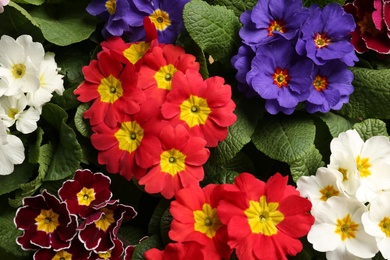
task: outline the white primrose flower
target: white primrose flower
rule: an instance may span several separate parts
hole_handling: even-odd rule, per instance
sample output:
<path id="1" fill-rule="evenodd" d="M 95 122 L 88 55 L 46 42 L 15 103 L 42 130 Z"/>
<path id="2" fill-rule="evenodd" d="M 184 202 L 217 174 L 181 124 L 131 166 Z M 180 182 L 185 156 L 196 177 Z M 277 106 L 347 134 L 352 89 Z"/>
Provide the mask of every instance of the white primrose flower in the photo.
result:
<path id="1" fill-rule="evenodd" d="M 297 189 L 300 193 L 300 195 L 309 199 L 314 207 L 321 201 L 326 201 L 331 197 L 336 196 L 340 196 L 345 197 L 344 193 L 341 191 L 337 185 L 342 181 L 343 175 L 339 172 L 335 170 L 325 167 L 321 167 L 317 169 L 316 175 L 308 176 L 303 176 L 298 179 L 297 184 Z"/>
<path id="2" fill-rule="evenodd" d="M 40 112 L 33 107 L 27 107 L 27 99 L 24 94 L 17 96 L 12 96 L 8 97 L 6 96 L 0 97 L 0 118 L 4 123 L 5 127 L 10 127 L 16 123 L 16 129 L 21 132 L 25 134 L 31 133 L 37 129 L 37 122 L 40 118 Z"/>
<path id="3" fill-rule="evenodd" d="M 365 231 L 369 234 L 375 237 L 378 247 L 383 257 L 390 260 L 390 192 L 384 192 L 377 197 L 371 201 L 368 212 L 365 212 L 362 216 L 362 222 L 364 226 Z"/>
<path id="4" fill-rule="evenodd" d="M 22 141 L 18 137 L 13 135 L 7 134 L 7 129 L 0 119 L 0 175 L 7 175 L 11 174 L 14 170 L 14 164 L 20 164 L 25 160 L 24 147 Z"/>
<path id="5" fill-rule="evenodd" d="M 362 214 L 367 211 L 366 206 L 360 202 L 354 199 L 333 196 L 325 202 L 320 202 L 316 207 L 312 209 L 311 213 L 315 218 L 315 222 L 307 236 L 309 242 L 313 244 L 314 249 L 321 252 L 326 252 L 327 259 L 338 260 L 352 260 L 370 258 L 374 256 L 378 251 L 377 245 L 374 237 L 366 233 L 361 221 Z"/>
<path id="6" fill-rule="evenodd" d="M 337 170 L 343 174 L 343 179 L 339 185 L 348 196 L 355 197 L 362 202 L 368 202 L 374 198 L 381 190 L 390 190 L 390 142 L 388 137 L 382 136 L 376 136 L 369 138 L 365 143 L 360 137 L 356 130 L 350 130 L 340 134 L 338 138 L 333 139 L 331 143 L 331 153 L 330 163 L 327 167 Z"/>
<path id="7" fill-rule="evenodd" d="M 52 97 L 52 93 L 55 92 L 60 96 L 64 92 L 63 79 L 62 81 L 63 75 L 58 74 L 58 69 L 57 64 L 54 59 L 54 53 L 49 52 L 45 54 L 44 59 L 40 65 L 39 72 L 40 87 L 36 90 L 32 92 L 27 92 L 28 104 L 31 106 L 33 106 L 41 112 L 42 106 L 46 103 L 50 101 Z"/>
<path id="8" fill-rule="evenodd" d="M 21 35 L 16 40 L 9 36 L 3 35 L 0 39 L 0 78 L 8 83 L 6 87 L 4 87 L 4 82 L 0 84 L 0 96 L 4 95 L 8 96 L 17 95 L 21 92 L 32 92 L 39 88 L 39 84 L 38 69 L 44 57 L 44 49 L 41 43 L 35 42 L 32 41 L 32 37 L 28 35 Z"/>

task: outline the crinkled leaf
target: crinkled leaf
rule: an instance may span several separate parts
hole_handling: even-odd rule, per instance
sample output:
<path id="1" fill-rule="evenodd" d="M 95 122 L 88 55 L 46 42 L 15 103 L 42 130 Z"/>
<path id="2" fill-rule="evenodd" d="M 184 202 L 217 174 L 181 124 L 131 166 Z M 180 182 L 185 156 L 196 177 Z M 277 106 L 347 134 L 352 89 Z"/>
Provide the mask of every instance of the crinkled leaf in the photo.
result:
<path id="1" fill-rule="evenodd" d="M 334 138 L 339 136 L 338 135 L 342 132 L 344 132 L 352 128 L 352 124 L 350 121 L 343 117 L 335 114 L 331 112 L 319 115 L 320 118 L 325 122 L 328 127 L 331 134 Z"/>
<path id="2" fill-rule="evenodd" d="M 160 223 L 162 216 L 167 209 L 169 208 L 170 203 L 171 202 L 165 199 L 161 199 L 154 210 L 153 214 L 149 222 L 148 229 L 148 233 L 151 234 L 159 234 L 160 232 Z"/>
<path id="3" fill-rule="evenodd" d="M 22 250 L 20 246 L 16 244 L 16 238 L 22 234 L 22 231 L 18 230 L 15 225 L 13 220 L 15 215 L 15 211 L 7 210 L 2 205 L 0 212 L 0 248 L 14 256 L 14 258 L 4 258 L 5 256 L 1 254 L 2 259 L 20 259 L 25 256 L 31 255 L 31 253 Z"/>
<path id="4" fill-rule="evenodd" d="M 84 119 L 83 114 L 90 106 L 88 103 L 82 103 L 77 109 L 76 113 L 74 117 L 74 121 L 76 129 L 80 132 L 80 134 L 84 136 L 85 137 L 90 137 L 90 136 L 92 133 L 91 128 L 87 120 Z"/>
<path id="5" fill-rule="evenodd" d="M 96 25 L 96 20 L 85 11 L 87 2 L 83 1 L 65 1 L 56 5 L 52 5 L 48 6 L 44 5 L 32 8 L 29 11 L 32 16 L 39 26 L 46 40 L 60 46 L 64 46 L 83 41 L 89 37 L 95 29 Z"/>
<path id="6" fill-rule="evenodd" d="M 14 170 L 10 175 L 0 176 L 0 195 L 2 195 L 11 192 L 20 188 L 20 185 L 25 183 L 31 178 L 33 171 L 34 167 L 26 160 L 20 165 L 15 165 Z"/>
<path id="7" fill-rule="evenodd" d="M 77 86 L 78 85 L 72 85 L 74 86 L 70 86 L 64 91 L 62 96 L 57 95 L 53 95 L 53 97 L 50 102 L 56 104 L 65 110 L 70 110 L 68 109 L 76 108 L 80 103 L 77 99 L 75 95 L 73 93 Z"/>
<path id="8" fill-rule="evenodd" d="M 132 259 L 133 260 L 144 260 L 143 253 L 152 248 L 157 248 L 161 250 L 163 249 L 163 246 L 160 240 L 159 235 L 153 235 L 148 238 L 144 240 L 139 244 L 136 247 L 133 254 Z"/>
<path id="9" fill-rule="evenodd" d="M 162 214 L 160 224 L 160 233 L 162 240 L 163 244 L 166 245 L 171 242 L 174 242 L 169 238 L 168 233 L 171 227 L 171 223 L 173 219 L 173 217 L 170 213 L 169 209 L 166 209 L 164 213 Z"/>
<path id="10" fill-rule="evenodd" d="M 390 69 L 376 70 L 356 67 L 352 67 L 351 70 L 354 74 L 354 78 L 353 85 L 355 89 L 351 95 L 348 103 L 343 106 L 339 113 L 350 118 L 360 119 L 373 118 L 390 119 L 390 110 L 387 105 L 390 99 L 390 90 L 389 86 L 390 76 Z"/>
<path id="11" fill-rule="evenodd" d="M 133 245 L 137 245 L 140 241 L 145 235 L 144 232 L 141 227 L 137 227 L 128 225 L 122 225 L 119 230 L 118 232 L 121 239 L 125 244 Z"/>
<path id="12" fill-rule="evenodd" d="M 52 134 L 51 137 L 55 143 L 54 146 L 54 153 L 46 175 L 45 180 L 51 181 L 64 179 L 74 173 L 79 168 L 82 155 L 81 147 L 76 138 L 75 132 L 66 123 L 68 116 L 66 112 L 60 107 L 54 104 L 48 103 L 43 107 L 42 116 L 57 132 Z"/>
<path id="13" fill-rule="evenodd" d="M 28 161 L 33 164 L 38 163 L 39 156 L 41 143 L 42 143 L 44 131 L 43 132 L 42 128 L 38 127 L 36 131 L 35 130 L 36 138 L 35 143 L 29 146 Z"/>
<path id="14" fill-rule="evenodd" d="M 241 0 L 207 0 L 208 3 L 214 5 L 226 6 L 228 9 L 233 10 L 236 16 L 240 16 L 241 14 L 247 10 L 252 9 L 258 1 L 256 0 L 247 0 L 249 1 Z"/>
<path id="15" fill-rule="evenodd" d="M 184 6 L 183 17 L 185 26 L 190 35 L 203 51 L 211 55 L 215 61 L 220 60 L 229 61 L 238 48 L 238 44 L 240 41 L 238 33 L 241 26 L 239 20 L 232 11 L 223 6 L 212 6 L 205 2 L 198 0 L 192 0 Z"/>
<path id="16" fill-rule="evenodd" d="M 5 7 L 5 11 L 0 15 L 0 35 L 7 35 L 13 37 L 15 39 L 21 35 L 26 34 L 31 35 L 34 41 L 44 42 L 44 38 L 40 29 L 37 23 L 25 9 L 12 1 Z"/>
<path id="17" fill-rule="evenodd" d="M 259 121 L 255 132 L 252 136 L 252 141 L 258 149 L 271 158 L 280 161 L 289 163 L 299 159 L 307 153 L 313 144 L 315 137 L 315 125 L 311 119 L 299 116 L 269 116 Z"/>
<path id="18" fill-rule="evenodd" d="M 374 136 L 389 136 L 386 128 L 386 124 L 382 121 L 378 119 L 367 119 L 359 123 L 356 123 L 353 127 L 359 134 L 364 141 Z"/>
<path id="19" fill-rule="evenodd" d="M 213 164 L 208 162 L 203 166 L 204 168 L 204 178 L 202 182 L 202 186 L 206 185 L 207 184 L 213 183 L 217 184 L 232 183 L 234 182 L 234 178 L 239 174 L 235 171 L 232 171 L 227 169 L 225 165 L 217 164 Z"/>
<path id="20" fill-rule="evenodd" d="M 258 121 L 262 116 L 265 110 L 260 106 L 258 102 L 242 98 L 236 102 L 236 108 L 234 112 L 237 116 L 237 121 L 233 125 L 228 128 L 228 134 L 226 139 L 222 142 L 214 149 L 212 151 L 210 160 L 212 160 L 216 163 L 223 164 L 232 159 L 245 145 L 251 141 L 251 137 L 255 130 Z"/>
<path id="21" fill-rule="evenodd" d="M 336 3 L 340 5 L 344 5 L 345 1 L 346 0 L 303 0 L 303 4 L 307 7 L 309 7 L 313 4 L 316 4 L 323 7 L 324 6 L 331 3 Z"/>
<path id="22" fill-rule="evenodd" d="M 316 149 L 314 145 L 312 145 L 309 151 L 300 158 L 290 163 L 290 168 L 292 177 L 295 183 L 301 176 L 306 176 L 313 175 L 315 174 L 318 168 L 324 166 L 325 164 L 322 160 L 322 156 L 318 150 L 319 149 Z"/>

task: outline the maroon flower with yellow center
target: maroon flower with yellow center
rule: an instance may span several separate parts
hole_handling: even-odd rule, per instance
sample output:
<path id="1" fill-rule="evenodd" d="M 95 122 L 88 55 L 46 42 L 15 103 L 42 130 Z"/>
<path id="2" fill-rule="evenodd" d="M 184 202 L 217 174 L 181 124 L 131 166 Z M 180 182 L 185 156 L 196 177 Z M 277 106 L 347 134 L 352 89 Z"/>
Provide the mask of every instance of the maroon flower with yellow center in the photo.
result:
<path id="1" fill-rule="evenodd" d="M 66 202 L 68 209 L 71 214 L 79 215 L 80 217 L 85 218 L 89 215 L 89 213 L 105 206 L 110 199 L 112 195 L 110 191 L 110 179 L 101 173 L 94 173 L 89 170 L 77 170 L 73 179 L 65 182 L 58 192 L 61 199 Z"/>
<path id="2" fill-rule="evenodd" d="M 91 259 L 108 260 L 121 260 L 123 259 L 122 256 L 124 252 L 123 244 L 121 240 L 117 239 L 113 239 L 114 247 L 106 252 L 92 253 L 91 258 Z"/>
<path id="3" fill-rule="evenodd" d="M 136 216 L 136 211 L 130 206 L 119 204 L 117 200 L 112 200 L 103 208 L 100 209 L 89 215 L 84 222 L 82 222 L 78 228 L 80 241 L 84 244 L 85 248 L 89 250 L 93 250 L 98 253 L 106 253 L 115 247 L 115 239 L 117 239 L 118 231 L 121 225 L 122 221 L 129 220 Z"/>
<path id="4" fill-rule="evenodd" d="M 78 96 L 78 100 L 82 102 L 88 102 L 92 101 L 92 105 L 88 110 L 84 112 L 84 118 L 89 118 L 91 126 L 95 126 L 102 123 L 114 128 L 123 118 L 127 114 L 132 114 L 138 112 L 140 108 L 140 103 L 144 101 L 145 97 L 141 90 L 136 87 L 137 82 L 137 78 L 134 65 L 130 64 L 129 62 L 125 65 L 107 51 L 103 51 L 98 54 L 98 60 L 92 60 L 90 64 L 82 68 L 85 79 L 73 93 Z"/>
<path id="5" fill-rule="evenodd" d="M 95 132 L 91 137 L 92 145 L 99 151 L 98 156 L 98 162 L 101 164 L 106 164 L 107 171 L 111 173 L 118 173 L 123 176 L 129 181 L 134 176 L 137 180 L 146 174 L 146 168 L 151 165 L 151 161 L 160 150 L 160 143 L 157 137 L 162 128 L 166 123 L 162 121 L 160 109 L 154 104 L 153 100 L 149 100 L 141 105 L 141 111 L 131 116 L 126 117 L 117 127 L 111 128 L 102 125 L 93 129 Z"/>
<path id="6" fill-rule="evenodd" d="M 58 260 L 87 259 L 92 259 L 94 258 L 90 258 L 92 251 L 90 251 L 86 250 L 84 246 L 79 240 L 76 236 L 71 242 L 71 244 L 69 248 L 56 251 L 52 249 L 40 249 L 34 253 L 33 259 L 36 260 L 47 260 L 49 259 L 54 260 Z"/>
<path id="7" fill-rule="evenodd" d="M 193 185 L 188 188 L 184 188 L 178 191 L 175 196 L 176 200 L 171 202 L 170 212 L 174 218 L 171 224 L 171 229 L 168 234 L 172 240 L 183 243 L 195 241 L 202 245 L 202 249 L 210 259 L 230 259 L 230 255 L 232 251 L 227 244 L 227 228 L 220 220 L 217 208 L 224 195 L 224 190 L 223 185 L 210 184 L 202 189 L 197 185 Z"/>
<path id="8" fill-rule="evenodd" d="M 177 191 L 192 184 L 197 184 L 203 179 L 204 175 L 203 165 L 209 157 L 210 151 L 205 148 L 206 142 L 203 138 L 195 137 L 190 136 L 188 130 L 182 125 L 178 125 L 174 128 L 168 124 L 162 130 L 159 136 L 162 146 L 160 153 L 156 159 L 156 164 L 150 165 L 148 173 L 140 179 L 139 184 L 141 185 L 145 185 L 145 191 L 149 193 L 156 193 L 160 192 L 166 199 L 171 199 Z"/>
<path id="9" fill-rule="evenodd" d="M 224 79 L 220 77 L 211 77 L 205 80 L 202 77 L 197 71 L 187 70 L 185 74 L 178 72 L 173 79 L 172 86 L 172 90 L 167 96 L 167 100 L 162 106 L 162 113 L 165 119 L 169 120 L 172 125 L 182 124 L 188 129 L 191 135 L 204 138 L 207 142 L 206 147 L 214 147 L 218 145 L 218 141 L 224 140 L 227 135 L 227 127 L 233 124 L 236 120 L 236 116 L 233 112 L 235 105 L 231 98 L 231 87 L 224 84 Z"/>
<path id="10" fill-rule="evenodd" d="M 157 105 L 161 105 L 165 100 L 166 96 L 172 88 L 172 79 L 176 72 L 180 71 L 184 73 L 188 69 L 199 71 L 200 66 L 195 57 L 190 54 L 186 54 L 183 48 L 179 46 L 175 46 L 171 44 L 154 47 L 149 53 L 145 54 L 141 68 L 139 72 L 138 87 L 144 90 L 145 93 L 148 98 L 152 98 L 156 100 Z"/>
<path id="11" fill-rule="evenodd" d="M 228 241 L 229 246 L 236 249 L 236 253 L 239 259 L 287 259 L 286 255 L 295 255 L 303 249 L 302 245 L 298 238 L 306 235 L 314 222 L 314 218 L 308 213 L 312 205 L 308 200 L 299 196 L 299 193 L 293 186 L 287 185 L 287 177 L 283 177 L 278 173 L 273 176 L 265 183 L 255 178 L 252 174 L 242 173 L 235 180 L 234 185 L 225 188 L 227 193 L 218 206 L 218 211 L 221 223 L 227 225 Z"/>
<path id="12" fill-rule="evenodd" d="M 24 231 L 22 235 L 17 238 L 17 243 L 25 250 L 30 250 L 39 248 L 51 248 L 58 251 L 70 247 L 71 240 L 75 237 L 77 224 L 76 216 L 70 215 L 65 203 L 60 201 L 53 195 L 44 190 L 43 193 L 33 197 L 27 197 L 23 199 L 23 206 L 17 210 L 14 221 L 17 228 Z"/>

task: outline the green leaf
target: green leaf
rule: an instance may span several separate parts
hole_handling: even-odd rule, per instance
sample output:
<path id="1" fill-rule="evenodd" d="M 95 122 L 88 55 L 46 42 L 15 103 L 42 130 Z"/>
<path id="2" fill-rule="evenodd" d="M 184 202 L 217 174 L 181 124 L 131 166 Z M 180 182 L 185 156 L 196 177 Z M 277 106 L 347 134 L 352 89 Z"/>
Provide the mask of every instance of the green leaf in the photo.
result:
<path id="1" fill-rule="evenodd" d="M 206 0 L 209 4 L 214 5 L 226 6 L 228 9 L 233 10 L 236 16 L 240 16 L 241 14 L 247 10 L 252 9 L 258 1 L 256 0 L 246 0 L 248 1 L 240 0 Z"/>
<path id="2" fill-rule="evenodd" d="M 88 14 L 85 10 L 87 1 L 65 1 L 56 5 L 44 5 L 32 8 L 29 11 L 32 16 L 39 26 L 46 40 L 60 46 L 64 46 L 83 41 L 91 35 L 95 29 L 96 25 L 95 18 Z"/>
<path id="3" fill-rule="evenodd" d="M 258 121 L 262 116 L 265 110 L 254 100 L 248 100 L 244 97 L 236 102 L 236 108 L 234 112 L 237 116 L 237 121 L 233 125 L 228 128 L 228 134 L 226 139 L 222 142 L 212 151 L 210 159 L 214 161 L 214 163 L 223 164 L 232 159 L 245 145 L 251 141 L 251 137 L 255 130 Z"/>
<path id="4" fill-rule="evenodd" d="M 386 105 L 390 99 L 390 89 L 388 83 L 390 80 L 390 69 L 376 70 L 356 67 L 352 67 L 351 70 L 354 74 L 354 78 L 353 85 L 355 89 L 349 99 L 349 103 L 345 104 L 339 112 L 339 114 L 352 118 L 360 119 L 373 118 L 390 119 L 390 110 Z"/>
<path id="5" fill-rule="evenodd" d="M 204 179 L 202 182 L 202 186 L 212 183 L 217 184 L 233 183 L 235 177 L 239 174 L 235 171 L 232 171 L 227 169 L 225 165 L 218 164 L 214 164 L 207 162 L 205 163 L 203 167 L 204 167 Z"/>
<path id="6" fill-rule="evenodd" d="M 2 209 L 0 212 L 0 248 L 4 249 L 4 251 L 10 253 L 16 257 L 13 259 L 20 259 L 21 257 L 30 255 L 30 253 L 22 250 L 20 246 L 16 242 L 16 238 L 22 234 L 22 232 L 16 228 L 13 220 L 14 218 L 15 212 L 10 210 L 6 210 L 2 205 Z M 2 259 L 5 259 L 4 255 L 2 255 Z M 9 259 L 11 258 L 6 258 Z"/>
<path id="7" fill-rule="evenodd" d="M 305 176 L 314 175 L 319 167 L 321 167 L 325 165 L 325 164 L 322 160 L 322 156 L 318 150 L 318 148 L 317 150 L 313 144 L 310 149 L 305 155 L 298 159 L 290 163 L 290 167 L 292 178 L 293 176 L 293 181 L 296 182 L 301 176 Z"/>
<path id="8" fill-rule="evenodd" d="M 82 152 L 81 147 L 76 138 L 75 132 L 66 123 L 68 116 L 66 112 L 60 107 L 54 104 L 48 103 L 43 107 L 42 118 L 46 120 L 58 133 L 52 133 L 53 144 L 54 152 L 53 156 L 45 177 L 45 181 L 51 181 L 64 179 L 72 174 L 80 167 L 80 163 L 82 156 Z"/>
<path id="9" fill-rule="evenodd" d="M 364 141 L 374 136 L 389 136 L 387 132 L 386 125 L 384 122 L 378 119 L 367 119 L 359 123 L 356 123 L 353 127 L 359 134 Z"/>
<path id="10" fill-rule="evenodd" d="M 82 103 L 77 109 L 76 113 L 74 117 L 74 121 L 76 128 L 80 133 L 82 135 L 85 137 L 89 138 L 91 136 L 92 132 L 91 128 L 87 120 L 85 120 L 83 116 L 84 112 L 91 106 L 87 103 Z"/>
<path id="11" fill-rule="evenodd" d="M 15 165 L 14 170 L 10 175 L 0 176 L 0 195 L 2 195 L 11 192 L 20 188 L 20 185 L 25 183 L 29 180 L 32 175 L 33 169 L 33 165 L 32 165 L 26 160 L 20 165 Z"/>
<path id="12" fill-rule="evenodd" d="M 143 257 L 144 252 L 152 248 L 157 248 L 161 250 L 163 249 L 163 246 L 159 238 L 159 235 L 153 235 L 148 238 L 144 240 L 139 244 L 136 247 L 133 254 L 132 259 L 133 260 L 142 260 L 146 259 Z"/>
<path id="13" fill-rule="evenodd" d="M 145 237 L 144 233 L 142 229 L 143 228 L 127 225 L 122 225 L 118 231 L 119 237 L 124 243 L 126 246 L 126 244 L 133 245 L 137 245 L 142 238 Z"/>
<path id="14" fill-rule="evenodd" d="M 15 39 L 21 35 L 26 34 L 31 35 L 34 41 L 43 42 L 44 38 L 36 22 L 26 10 L 17 4 L 12 1 L 5 7 L 5 12 L 0 15 L 0 31 L 0 35 L 7 35 L 13 37 Z"/>
<path id="15" fill-rule="evenodd" d="M 344 5 L 345 4 L 345 0 L 303 0 L 303 4 L 307 7 L 309 7 L 313 4 L 316 4 L 323 7 L 324 6 L 331 3 L 336 3 L 340 5 Z"/>
<path id="16" fill-rule="evenodd" d="M 337 135 L 348 130 L 352 128 L 352 123 L 348 120 L 343 117 L 330 112 L 328 113 L 319 115 L 320 118 L 325 122 L 329 129 L 330 133 L 334 138 L 339 136 Z"/>
<path id="17" fill-rule="evenodd" d="M 44 3 L 46 1 L 44 0 L 12 0 L 15 2 L 22 4 L 40 5 Z"/>
<path id="18" fill-rule="evenodd" d="M 166 209 L 164 213 L 162 214 L 160 224 L 160 233 L 162 240 L 163 244 L 166 245 L 171 242 L 173 242 L 169 237 L 168 233 L 171 228 L 171 223 L 173 219 L 173 217 L 170 213 L 169 209 Z"/>
<path id="19" fill-rule="evenodd" d="M 169 208 L 170 203 L 171 202 L 165 199 L 161 199 L 154 210 L 153 214 L 150 220 L 148 227 L 148 233 L 151 234 L 159 234 L 160 232 L 160 223 L 162 216 L 167 209 Z"/>
<path id="20" fill-rule="evenodd" d="M 314 142 L 315 136 L 315 126 L 312 120 L 306 117 L 296 116 L 289 115 L 291 116 L 269 116 L 259 121 L 258 125 L 252 137 L 252 141 L 258 149 L 271 158 L 280 161 L 290 163 L 297 160 L 309 151 Z"/>
<path id="21" fill-rule="evenodd" d="M 212 56 L 215 61 L 220 60 L 224 60 L 228 62 L 238 48 L 238 45 L 240 41 L 238 33 L 241 26 L 239 19 L 235 16 L 234 12 L 222 6 L 211 6 L 205 2 L 198 0 L 193 0 L 185 5 L 183 12 L 184 25 L 192 38 L 200 47 L 204 51 Z"/>
<path id="22" fill-rule="evenodd" d="M 41 151 L 39 151 L 43 138 L 44 131 L 39 126 L 35 132 L 36 136 L 36 140 L 34 144 L 30 145 L 29 150 L 29 156 L 28 160 L 30 163 L 34 164 L 38 163 L 39 153 Z"/>

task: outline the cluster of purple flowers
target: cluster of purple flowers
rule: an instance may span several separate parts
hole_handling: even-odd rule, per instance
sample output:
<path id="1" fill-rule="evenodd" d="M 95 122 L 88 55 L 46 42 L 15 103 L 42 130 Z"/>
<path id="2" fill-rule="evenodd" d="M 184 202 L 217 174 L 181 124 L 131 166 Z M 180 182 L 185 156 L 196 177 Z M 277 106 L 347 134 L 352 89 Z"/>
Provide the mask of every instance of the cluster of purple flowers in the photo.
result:
<path id="1" fill-rule="evenodd" d="M 100 173 L 93 173 L 88 170 L 77 170 L 73 179 L 64 182 L 58 192 L 60 200 L 45 190 L 37 196 L 24 198 L 22 207 L 17 210 L 14 221 L 17 228 L 23 231 L 22 235 L 17 238 L 17 243 L 25 250 L 34 250 L 34 260 L 59 259 L 102 259 L 121 260 L 124 253 L 126 259 L 130 259 L 134 250 L 134 246 L 127 246 L 125 250 L 122 242 L 118 237 L 118 231 L 123 221 L 129 220 L 135 217 L 137 213 L 131 206 L 120 204 L 118 200 L 111 200 L 112 194 L 109 188 L 111 179 Z"/>
<path id="2" fill-rule="evenodd" d="M 259 96 L 266 100 L 265 107 L 269 113 L 274 114 L 281 112 L 288 114 L 293 113 L 299 103 L 304 101 L 306 109 L 309 113 L 324 112 L 341 109 L 342 105 L 349 101 L 349 96 L 353 91 L 352 81 L 354 76 L 347 66 L 353 66 L 358 59 L 350 42 L 350 34 L 356 26 L 352 15 L 346 13 L 339 4 L 328 4 L 323 9 L 314 4 L 309 8 L 304 7 L 301 0 L 262 0 L 251 10 L 247 11 L 241 15 L 242 28 L 240 32 L 242 43 L 237 54 L 231 60 L 233 65 L 238 71 L 236 75 L 239 90 L 245 93 L 246 97 Z"/>
<path id="3" fill-rule="evenodd" d="M 183 28 L 183 21 L 182 14 L 184 6 L 190 0 L 177 0 L 173 1 L 169 0 L 92 0 L 87 7 L 87 11 L 92 15 L 97 16 L 106 22 L 102 31 L 103 38 L 108 38 L 112 36 L 123 36 L 127 37 L 129 42 L 145 41 L 145 31 L 143 27 L 143 21 L 145 17 L 149 17 L 156 29 L 158 34 L 159 43 L 174 43 L 177 37 Z"/>

